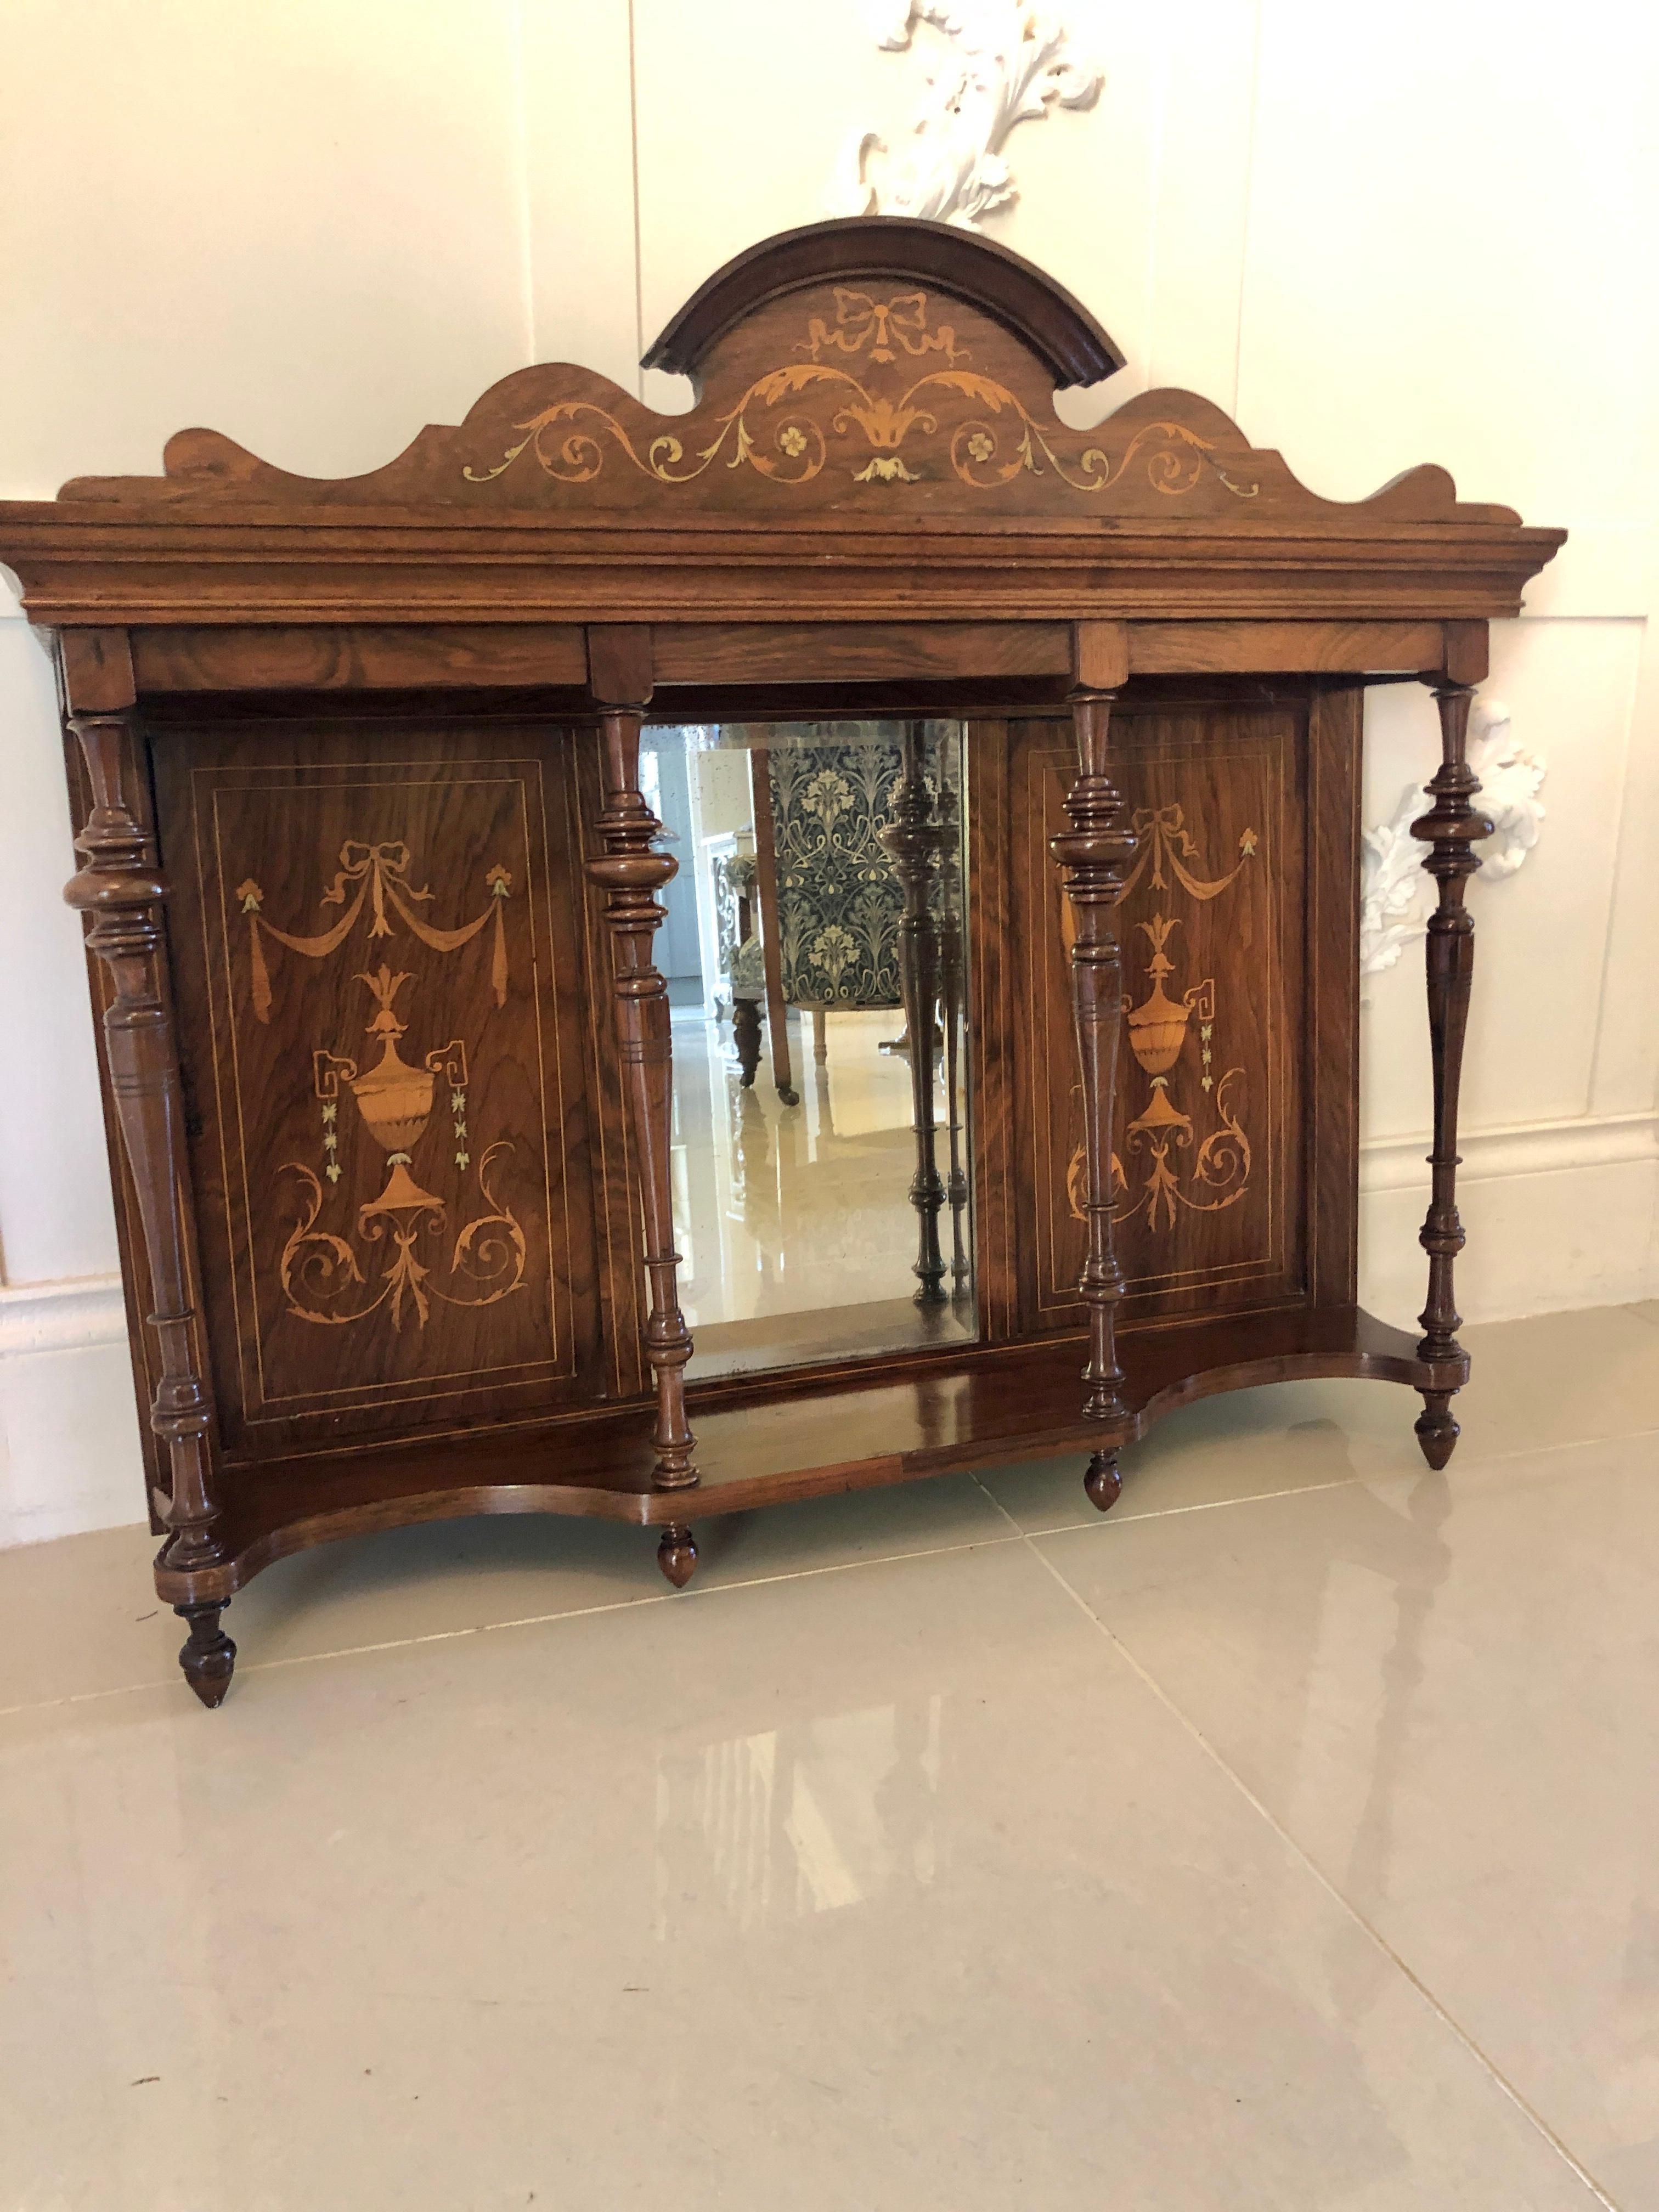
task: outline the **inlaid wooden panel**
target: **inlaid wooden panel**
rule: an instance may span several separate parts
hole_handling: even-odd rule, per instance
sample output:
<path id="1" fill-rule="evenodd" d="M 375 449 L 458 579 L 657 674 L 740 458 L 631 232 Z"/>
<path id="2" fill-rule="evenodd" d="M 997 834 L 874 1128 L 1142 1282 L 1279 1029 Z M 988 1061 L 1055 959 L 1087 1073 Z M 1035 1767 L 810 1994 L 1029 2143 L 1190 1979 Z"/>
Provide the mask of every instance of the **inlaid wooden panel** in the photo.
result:
<path id="1" fill-rule="evenodd" d="M 1127 1282 L 1124 1318 L 1277 1304 L 1304 1290 L 1302 1037 L 1304 878 L 1301 797 L 1306 774 L 1306 718 L 1300 703 L 1171 707 L 1124 702 L 1112 715 L 1114 769 L 1139 843 L 1115 917 L 1123 957 L 1124 1014 L 1113 1134 L 1114 1243 Z M 1016 1171 L 1030 1177 L 1021 1211 L 1030 1229 L 1018 1254 L 1021 1316 L 1026 1331 L 1070 1328 L 1084 1319 L 1075 1288 L 1085 1256 L 1083 1110 L 1071 1001 L 1070 921 L 1047 841 L 1066 826 L 1060 802 L 1076 769 L 1069 723 L 1018 724 L 1010 762 L 1016 994 L 1031 1008 L 1015 1072 Z"/>
<path id="2" fill-rule="evenodd" d="M 225 1445 L 236 1456 L 360 1431 L 432 1430 L 488 1413 L 532 1413 L 603 1391 L 588 1112 L 588 945 L 577 890 L 573 739 L 561 733 L 319 723 L 238 726 L 155 740 L 159 833 L 177 892 L 173 933 L 206 1294 Z"/>

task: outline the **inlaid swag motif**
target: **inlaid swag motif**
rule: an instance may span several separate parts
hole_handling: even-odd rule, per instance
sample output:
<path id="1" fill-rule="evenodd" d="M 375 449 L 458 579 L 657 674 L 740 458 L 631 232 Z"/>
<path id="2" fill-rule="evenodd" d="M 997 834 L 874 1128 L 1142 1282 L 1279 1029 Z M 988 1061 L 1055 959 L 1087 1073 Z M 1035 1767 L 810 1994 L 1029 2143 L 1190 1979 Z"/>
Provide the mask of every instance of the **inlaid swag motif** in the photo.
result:
<path id="1" fill-rule="evenodd" d="M 276 1265 L 286 1312 L 319 1327 L 349 1327 L 384 1309 L 396 1330 L 410 1316 L 423 1329 L 434 1304 L 477 1308 L 494 1304 L 521 1287 L 527 1255 L 524 1231 L 498 1187 L 514 1151 L 510 1140 L 489 1141 L 475 1155 L 470 1123 L 467 1055 L 464 1040 L 451 1038 L 410 1063 L 399 1048 L 411 1025 L 399 1009 L 404 987 L 415 980 L 385 960 L 354 972 L 372 1007 L 363 1031 L 377 1060 L 317 1044 L 312 1054 L 309 1085 L 319 1110 L 318 1160 L 285 1160 L 277 1170 L 297 1193 L 297 1206 Z M 489 981 L 495 1006 L 505 1005 L 509 976 L 504 908 L 513 891 L 511 872 L 497 862 L 484 872 L 488 901 L 476 918 L 453 927 L 441 927 L 417 912 L 434 894 L 410 881 L 411 854 L 404 842 L 349 840 L 340 848 L 337 873 L 319 902 L 345 908 L 337 922 L 314 934 L 281 928 L 264 915 L 264 890 L 250 877 L 236 890 L 250 930 L 250 1006 L 256 1022 L 269 1025 L 273 1000 L 266 942 L 319 963 L 344 951 L 368 911 L 367 942 L 396 939 L 399 928 L 439 954 L 454 953 L 494 925 Z M 337 1229 L 322 1219 L 342 1176 L 341 1097 L 349 1097 L 368 1135 L 386 1155 L 385 1187 L 356 1204 L 354 1235 L 349 1211 Z M 447 1092 L 448 1127 L 428 1153 L 447 1150 L 457 1187 L 464 1191 L 470 1170 L 483 1206 L 462 1222 L 445 1256 L 439 1240 L 450 1221 L 452 1201 L 415 1180 L 416 1156 L 434 1116 L 441 1081 Z M 364 1262 L 384 1255 L 386 1263 L 370 1281 Z M 420 1173 L 441 1182 L 434 1158 Z"/>
<path id="2" fill-rule="evenodd" d="M 356 924 L 366 901 L 372 901 L 371 939 L 393 934 L 387 910 L 391 908 L 420 941 L 440 951 L 455 951 L 477 935 L 493 918 L 495 927 L 491 981 L 497 1006 L 505 1004 L 507 969 L 502 902 L 510 895 L 511 876 L 502 866 L 493 866 L 485 877 L 492 896 L 479 917 L 457 929 L 446 930 L 425 921 L 412 908 L 432 899 L 430 888 L 415 889 L 407 879 L 411 858 L 404 843 L 347 842 L 340 850 L 337 873 L 320 903 L 346 908 L 338 922 L 327 931 L 309 936 L 284 933 L 263 915 L 264 892 L 252 878 L 238 886 L 236 894 L 250 920 L 253 1011 L 259 1022 L 268 1024 L 272 1000 L 263 939 L 267 938 L 313 959 L 325 957 L 343 944 Z M 348 884 L 358 887 L 348 903 Z"/>
<path id="3" fill-rule="evenodd" d="M 836 287 L 834 323 L 812 314 L 794 351 L 805 357 L 777 365 L 754 380 L 733 405 L 712 417 L 709 440 L 688 450 L 679 435 L 665 430 L 641 447 L 615 413 L 592 398 L 562 398 L 513 426 L 522 434 L 492 466 L 461 468 L 465 482 L 491 483 L 528 458 L 548 477 L 573 485 L 598 478 L 612 455 L 667 486 L 690 483 L 718 464 L 787 485 L 806 485 L 828 469 L 845 472 L 854 484 L 919 483 L 945 471 L 974 489 L 993 491 L 1025 475 L 1050 476 L 1080 495 L 1103 493 L 1139 466 L 1153 489 L 1174 499 L 1192 491 L 1207 474 L 1240 501 L 1257 497 L 1260 483 L 1229 471 L 1212 440 L 1176 420 L 1156 420 L 1136 430 L 1115 461 L 1101 443 L 1067 455 L 1054 426 L 1044 428 L 1006 383 L 964 366 L 972 358 L 949 323 L 931 327 L 928 295 L 920 291 L 884 299 Z M 860 375 L 842 364 L 860 357 Z"/>

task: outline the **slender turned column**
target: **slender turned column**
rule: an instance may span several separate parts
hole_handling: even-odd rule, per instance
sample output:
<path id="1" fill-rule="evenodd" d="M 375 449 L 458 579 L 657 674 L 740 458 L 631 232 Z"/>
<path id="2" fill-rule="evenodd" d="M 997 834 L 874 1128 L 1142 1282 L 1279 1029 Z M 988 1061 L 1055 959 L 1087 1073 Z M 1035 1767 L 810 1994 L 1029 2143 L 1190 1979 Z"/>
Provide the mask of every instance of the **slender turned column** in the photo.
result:
<path id="1" fill-rule="evenodd" d="M 633 689 L 640 703 L 605 705 L 600 719 L 605 747 L 604 805 L 595 824 L 602 850 L 586 864 L 588 878 L 608 894 L 605 918 L 611 937 L 618 1051 L 641 1166 L 647 1271 L 651 1300 L 644 1340 L 658 1393 L 653 1486 L 663 1490 L 693 1487 L 699 1480 L 685 1410 L 684 1370 L 693 1346 L 678 1301 L 670 1162 L 672 1056 L 669 1005 L 665 981 L 653 963 L 653 939 L 666 912 L 654 896 L 678 872 L 674 858 L 653 848 L 661 829 L 637 785 L 642 708 L 650 693 L 648 660 L 640 668 L 633 633 L 626 633 L 610 658 L 595 650 L 599 634 L 590 631 L 590 660 L 595 690 Z"/>
<path id="2" fill-rule="evenodd" d="M 756 845 L 756 896 L 759 912 L 767 1019 L 770 1030 L 770 1053 L 775 1083 L 781 1103 L 790 1107 L 799 1104 L 799 1095 L 794 1087 L 783 983 L 775 821 L 769 750 L 757 747 L 750 754 L 753 824 Z"/>
<path id="3" fill-rule="evenodd" d="M 157 1338 L 161 1369 L 151 1413 L 152 1426 L 168 1450 L 172 1492 L 161 1513 L 169 1535 L 156 1564 L 173 1575 L 192 1575 L 222 1565 L 226 1557 L 207 1440 L 211 1418 L 205 1389 L 194 1362 L 194 1324 L 180 1188 L 185 1149 L 176 1044 L 163 993 L 161 907 L 168 890 L 125 797 L 122 771 L 133 739 L 131 712 L 70 712 L 90 781 L 94 804 L 76 845 L 84 864 L 65 889 L 66 902 L 91 921 L 86 941 L 110 970 L 114 995 L 103 1017 L 109 1081 L 138 1205 L 155 1309 L 147 1318 Z M 174 1607 L 191 1627 L 179 1663 L 202 1702 L 216 1707 L 229 1686 L 235 1647 L 218 1626 L 223 1602 L 191 1602 Z"/>
<path id="4" fill-rule="evenodd" d="M 1474 923 L 1464 905 L 1468 880 L 1480 866 L 1475 842 L 1492 834 L 1492 823 L 1472 804 L 1480 787 L 1465 757 L 1472 686 L 1443 675 L 1431 680 L 1441 722 L 1443 763 L 1426 787 L 1433 806 L 1411 827 L 1413 835 L 1431 847 L 1423 866 L 1438 882 L 1439 901 L 1427 924 L 1426 971 L 1434 1097 L 1431 1200 L 1419 1239 L 1430 1261 L 1427 1303 L 1419 1318 L 1424 1332 L 1418 1357 L 1437 1362 L 1467 1359 L 1455 1333 L 1462 1324 L 1454 1300 L 1454 1263 L 1466 1240 L 1455 1201 L 1459 1088 L 1473 968 Z M 1453 1391 L 1425 1391 L 1415 1431 L 1426 1461 L 1437 1471 L 1447 1464 L 1461 1431 L 1449 1409 Z"/>
<path id="5" fill-rule="evenodd" d="M 960 824 L 953 787 L 945 778 L 941 760 L 940 793 L 942 866 L 939 929 L 940 993 L 944 1030 L 949 1164 L 947 1184 L 951 1232 L 951 1296 L 954 1301 L 967 1294 L 970 1272 L 963 1228 L 969 1189 L 964 1165 L 960 1091 L 960 1058 L 965 1009 L 963 939 L 961 911 L 961 866 Z"/>
<path id="6" fill-rule="evenodd" d="M 1071 828 L 1049 841 L 1076 918 L 1072 954 L 1074 1017 L 1081 1066 L 1085 1127 L 1085 1218 L 1089 1244 L 1079 1289 L 1090 1316 L 1091 1346 L 1083 1412 L 1087 1418 L 1121 1422 L 1127 1415 L 1115 1340 L 1115 1315 L 1124 1282 L 1113 1250 L 1110 1168 L 1116 1067 L 1122 1016 L 1122 961 L 1111 914 L 1136 847 L 1133 836 L 1119 823 L 1124 803 L 1109 773 L 1108 730 L 1112 698 L 1127 670 L 1127 647 L 1112 652 L 1089 640 L 1070 698 L 1079 752 L 1079 772 L 1064 804 Z M 1085 1482 L 1090 1496 L 1103 1510 L 1115 1500 L 1120 1486 L 1115 1450 L 1097 1452 Z M 1110 688 L 1087 680 L 1097 672 L 1118 676 Z"/>
<path id="7" fill-rule="evenodd" d="M 931 894 L 939 874 L 942 832 L 933 818 L 925 775 L 925 722 L 906 723 L 902 744 L 902 770 L 895 817 L 878 835 L 904 889 L 904 908 L 899 927 L 899 967 L 908 1035 L 916 1165 L 908 1196 L 918 1218 L 917 1304 L 933 1304 L 946 1302 L 938 1219 L 946 1195 L 936 1158 L 934 1067 L 939 987 L 939 939 Z"/>

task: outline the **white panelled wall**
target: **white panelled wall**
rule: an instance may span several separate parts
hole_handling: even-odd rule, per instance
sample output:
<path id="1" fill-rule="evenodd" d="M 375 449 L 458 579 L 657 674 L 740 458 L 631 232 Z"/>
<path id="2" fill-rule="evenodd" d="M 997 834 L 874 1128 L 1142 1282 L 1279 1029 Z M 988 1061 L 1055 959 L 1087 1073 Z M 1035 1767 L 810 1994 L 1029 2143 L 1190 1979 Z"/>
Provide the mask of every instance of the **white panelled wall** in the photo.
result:
<path id="1" fill-rule="evenodd" d="M 1086 404 L 1096 416 L 1152 385 L 1185 384 L 1218 402 L 1321 493 L 1357 498 L 1417 461 L 1443 462 L 1466 498 L 1501 501 L 1573 538 L 1494 642 L 1491 694 L 1548 768 L 1542 841 L 1517 876 L 1473 890 L 1480 946 L 1465 1094 L 1463 1312 L 1476 1319 L 1659 1294 L 1659 661 L 1653 645 L 1659 493 L 1654 134 L 1659 35 L 1626 0 L 1546 9 L 1508 0 L 1396 0 L 1386 11 L 1330 8 L 1328 0 L 1054 0 L 1106 78 L 1096 106 L 1021 127 L 1006 148 L 1020 198 L 986 228 L 1071 286 L 1128 351 L 1129 367 Z M 638 389 L 641 346 L 709 270 L 760 236 L 819 215 L 849 134 L 870 126 L 900 142 L 938 38 L 921 27 L 908 53 L 881 52 L 875 32 L 902 9 L 850 0 L 8 0 L 0 27 L 0 496 L 46 497 L 70 474 L 153 471 L 173 430 L 206 422 L 287 467 L 327 475 L 372 467 L 530 359 L 574 358 Z M 0 1031 L 9 1041 L 0 1120 L 0 1543 L 141 1518 L 143 1493 L 77 924 L 58 898 L 71 860 L 52 680 L 45 653 L 0 592 Z M 1406 1324 L 1420 1304 L 1429 1073 L 1419 951 L 1367 982 L 1363 1296 Z M 1401 688 L 1368 702 L 1367 821 L 1382 820 L 1436 753 L 1428 696 Z M 674 409 L 685 387 L 653 374 L 644 396 Z"/>

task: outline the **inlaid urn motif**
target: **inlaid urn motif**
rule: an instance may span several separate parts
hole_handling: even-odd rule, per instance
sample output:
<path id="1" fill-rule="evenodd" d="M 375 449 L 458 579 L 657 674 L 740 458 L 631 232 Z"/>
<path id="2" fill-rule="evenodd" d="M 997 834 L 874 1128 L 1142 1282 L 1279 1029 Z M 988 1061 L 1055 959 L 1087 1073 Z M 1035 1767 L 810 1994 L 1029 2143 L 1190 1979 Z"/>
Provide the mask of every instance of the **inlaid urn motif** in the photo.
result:
<path id="1" fill-rule="evenodd" d="M 390 1170 L 387 1184 L 379 1199 L 361 1209 L 362 1218 L 377 1212 L 440 1206 L 441 1202 L 416 1184 L 409 1172 L 412 1148 L 424 1133 L 434 1104 L 435 1075 L 432 1071 L 412 1068 L 398 1054 L 398 1042 L 407 1029 L 394 1012 L 392 1002 L 400 986 L 410 980 L 407 974 L 394 975 L 384 963 L 375 975 L 362 974 L 356 978 L 368 985 L 379 1007 L 368 1027 L 369 1034 L 381 1038 L 383 1049 L 380 1062 L 349 1083 L 363 1121 L 374 1139 L 388 1152 Z"/>
<path id="2" fill-rule="evenodd" d="M 1179 1060 L 1192 1010 L 1191 996 L 1180 1003 L 1168 997 L 1164 981 L 1173 970 L 1173 963 L 1164 952 L 1164 944 L 1179 920 L 1157 915 L 1139 926 L 1150 939 L 1153 949 L 1148 971 L 1154 987 L 1147 1000 L 1127 1012 L 1129 1042 L 1135 1058 L 1149 1077 L 1166 1075 Z"/>
<path id="3" fill-rule="evenodd" d="M 1140 1213 L 1150 1229 L 1174 1231 L 1182 1211 L 1218 1212 L 1236 1205 L 1251 1188 L 1251 1142 L 1241 1119 L 1243 1067 L 1227 1068 L 1218 1081 L 1212 1072 L 1218 995 L 1213 977 L 1206 976 L 1174 998 L 1166 986 L 1176 967 L 1167 948 L 1182 918 L 1159 911 L 1134 926 L 1150 944 L 1147 995 L 1136 1006 L 1123 999 L 1125 1030 L 1130 1053 L 1150 1082 L 1146 1107 L 1124 1124 L 1122 1151 L 1112 1153 L 1110 1176 L 1115 1223 Z M 1139 850 L 1119 901 L 1147 875 L 1152 888 L 1167 895 L 1177 886 L 1202 904 L 1225 891 L 1257 854 L 1258 834 L 1249 828 L 1238 837 L 1239 860 L 1228 874 L 1213 879 L 1198 875 L 1188 863 L 1202 860 L 1179 803 L 1137 809 L 1133 819 Z M 1170 1093 L 1195 1015 L 1199 1024 L 1199 1086 L 1216 1125 L 1200 1141 L 1194 1115 Z M 1065 1183 L 1073 1218 L 1085 1219 L 1085 1152 L 1080 1144 L 1073 1152 Z M 1076 936 L 1073 919 L 1063 903 L 1062 934 L 1069 951 Z M 1189 1165 L 1185 1184 L 1177 1170 L 1184 1155 Z M 1131 1171 L 1141 1176 L 1132 1189 Z"/>

